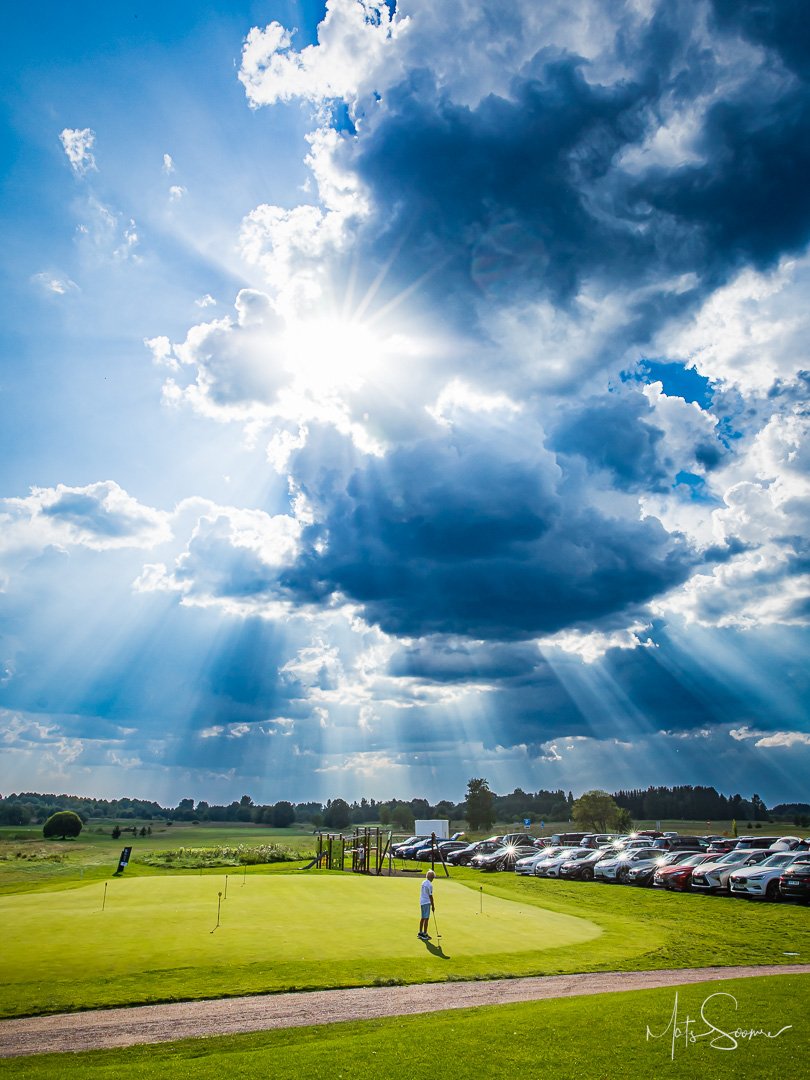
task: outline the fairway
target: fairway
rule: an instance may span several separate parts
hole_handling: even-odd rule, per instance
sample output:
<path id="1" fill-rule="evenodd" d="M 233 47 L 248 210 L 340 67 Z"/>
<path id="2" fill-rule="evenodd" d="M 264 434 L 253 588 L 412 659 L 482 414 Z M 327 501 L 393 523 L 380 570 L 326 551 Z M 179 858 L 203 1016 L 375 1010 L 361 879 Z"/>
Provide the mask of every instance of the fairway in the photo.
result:
<path id="1" fill-rule="evenodd" d="M 443 979 L 512 972 L 509 956 L 516 960 L 593 940 L 603 932 L 594 922 L 489 894 L 483 897 L 458 882 L 436 879 L 436 902 L 441 942 L 431 920 L 432 943 L 418 941 L 418 879 L 319 874 L 252 875 L 245 878 L 230 874 L 217 930 L 218 891 L 225 891 L 225 876 L 195 875 L 110 880 L 104 909 L 104 882 L 75 889 L 10 896 L 0 899 L 0 915 L 7 930 L 0 966 L 0 1010 L 6 1015 L 124 1002 L 221 995 L 254 990 L 423 978 Z"/>

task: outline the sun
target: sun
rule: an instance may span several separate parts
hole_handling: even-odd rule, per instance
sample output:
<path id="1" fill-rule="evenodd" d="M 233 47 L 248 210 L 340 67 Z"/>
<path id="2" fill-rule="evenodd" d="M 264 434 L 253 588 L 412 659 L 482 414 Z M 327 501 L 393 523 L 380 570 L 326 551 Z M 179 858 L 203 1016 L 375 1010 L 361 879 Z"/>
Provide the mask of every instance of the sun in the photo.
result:
<path id="1" fill-rule="evenodd" d="M 283 342 L 285 362 L 290 372 L 301 386 L 322 391 L 346 389 L 356 389 L 379 373 L 388 350 L 385 339 L 374 333 L 367 323 L 334 316 L 326 316 L 293 322 L 285 331 Z"/>

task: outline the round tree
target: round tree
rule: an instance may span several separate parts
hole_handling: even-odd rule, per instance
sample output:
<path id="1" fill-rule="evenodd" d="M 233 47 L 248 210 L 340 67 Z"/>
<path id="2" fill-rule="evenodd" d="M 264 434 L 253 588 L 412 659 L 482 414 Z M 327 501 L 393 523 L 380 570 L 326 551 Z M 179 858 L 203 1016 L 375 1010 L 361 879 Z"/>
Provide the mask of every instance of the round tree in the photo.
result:
<path id="1" fill-rule="evenodd" d="M 278 828 L 285 828 L 291 826 L 295 820 L 295 810 L 292 804 L 288 801 L 281 800 L 272 807 L 272 826 Z"/>
<path id="2" fill-rule="evenodd" d="M 55 838 L 64 839 L 68 837 L 72 838 L 79 835 L 83 826 L 81 818 L 74 811 L 59 811 L 50 816 L 43 825 L 43 837 L 48 838 Z"/>
<path id="3" fill-rule="evenodd" d="M 328 828 L 343 829 L 347 827 L 350 823 L 350 808 L 347 802 L 339 797 L 328 804 L 324 816 L 324 823 Z"/>

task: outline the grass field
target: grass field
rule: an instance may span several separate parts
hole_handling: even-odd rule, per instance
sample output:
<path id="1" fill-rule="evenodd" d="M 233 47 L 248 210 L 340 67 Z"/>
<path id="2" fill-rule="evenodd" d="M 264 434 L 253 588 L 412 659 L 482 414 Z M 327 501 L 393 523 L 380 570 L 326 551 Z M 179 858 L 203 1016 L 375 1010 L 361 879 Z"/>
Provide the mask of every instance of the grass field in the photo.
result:
<path id="1" fill-rule="evenodd" d="M 662 989 L 435 1013 L 431 1015 L 283 1030 L 106 1051 L 12 1059 L 2 1062 L 3 1075 L 14 1080 L 118 1080 L 129 1075 L 144 1080 L 221 1080 L 222 1076 L 235 1080 L 336 1080 L 369 1076 L 393 1080 L 411 1080 L 415 1076 L 446 1076 L 455 1080 L 480 1080 L 484 1077 L 554 1077 L 558 1080 L 611 1080 L 620 1076 L 647 1077 L 795 1080 L 805 1076 L 810 1039 L 805 1019 L 810 978 L 788 976 L 698 984 L 678 988 L 678 1020 L 694 1019 L 695 1042 L 679 1039 L 674 1048 L 667 1027 L 674 1015 L 675 989 Z M 739 1029 L 767 1031 L 778 1037 L 723 1037 L 700 1019 L 702 1005 L 710 1022 L 727 1034 Z M 737 1005 L 728 997 L 706 1000 L 719 991 L 733 996 Z M 647 1030 L 661 1037 L 648 1040 Z"/>
<path id="2" fill-rule="evenodd" d="M 439 908 L 444 948 L 427 948 L 415 938 L 418 923 L 417 882 L 401 878 L 365 878 L 338 872 L 318 875 L 268 874 L 230 877 L 217 931 L 218 891 L 224 891 L 224 878 L 188 875 L 111 881 L 103 912 L 104 890 L 100 883 L 73 890 L 2 898 L 0 918 L 7 929 L 0 964 L 0 1012 L 4 1015 L 142 1000 L 209 996 L 272 988 L 368 983 L 382 978 L 412 981 L 434 978 L 475 977 L 496 970 L 522 969 L 548 949 L 576 946 L 600 936 L 600 928 L 588 920 L 500 897 L 488 897 L 482 914 L 478 895 L 454 881 L 442 882 Z"/>
<path id="3" fill-rule="evenodd" d="M 290 870 L 283 866 L 230 875 L 219 928 L 214 932 L 219 891 L 226 891 L 223 873 L 155 873 L 110 880 L 104 911 L 104 881 L 0 896 L 0 916 L 5 932 L 0 964 L 0 1015 L 9 1016 L 103 1006 L 296 989 L 601 970 L 805 961 L 810 953 L 810 934 L 806 911 L 793 905 L 757 905 L 731 899 L 672 894 L 586 883 L 570 883 L 456 870 L 451 881 L 439 877 L 435 887 L 442 951 L 416 940 L 418 878 L 365 877 L 346 873 Z"/>

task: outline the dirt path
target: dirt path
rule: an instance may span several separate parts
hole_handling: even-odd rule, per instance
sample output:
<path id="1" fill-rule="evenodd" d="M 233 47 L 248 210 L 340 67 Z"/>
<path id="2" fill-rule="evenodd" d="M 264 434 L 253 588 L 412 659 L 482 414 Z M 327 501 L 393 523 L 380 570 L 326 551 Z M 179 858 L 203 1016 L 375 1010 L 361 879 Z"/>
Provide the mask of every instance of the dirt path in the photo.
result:
<path id="1" fill-rule="evenodd" d="M 253 1032 L 276 1028 L 333 1023 L 469 1007 L 670 986 L 714 980 L 781 974 L 810 974 L 810 965 L 805 964 L 577 974 L 471 982 L 431 983 L 392 987 L 345 989 L 300 993 L 288 993 L 104 1010 L 0 1021 L 0 1057 L 130 1046 L 204 1036 Z"/>

